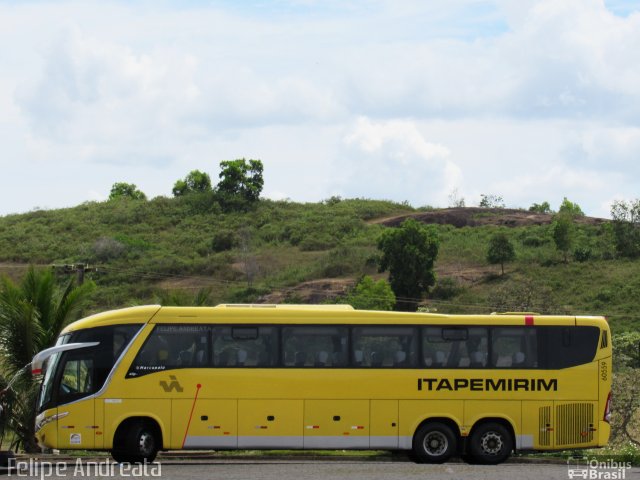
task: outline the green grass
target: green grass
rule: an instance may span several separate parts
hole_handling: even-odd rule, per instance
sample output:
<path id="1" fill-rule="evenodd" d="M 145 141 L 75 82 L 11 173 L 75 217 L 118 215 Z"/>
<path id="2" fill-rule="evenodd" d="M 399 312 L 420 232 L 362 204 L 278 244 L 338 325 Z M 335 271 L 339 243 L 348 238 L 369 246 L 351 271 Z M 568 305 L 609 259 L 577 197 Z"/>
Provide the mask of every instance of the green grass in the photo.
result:
<path id="1" fill-rule="evenodd" d="M 179 289 L 194 293 L 203 286 L 211 287 L 210 302 L 215 303 L 241 299 L 254 300 L 261 294 L 320 278 L 352 278 L 376 273 L 377 239 L 385 227 L 367 222 L 373 219 L 417 211 L 406 204 L 366 199 L 332 199 L 319 203 L 301 203 L 263 200 L 247 211 L 231 212 L 223 210 L 209 194 L 173 199 L 160 197 L 149 201 L 90 202 L 71 208 L 0 217 L 0 261 L 39 264 L 87 262 L 100 268 L 91 278 L 98 284 L 91 309 L 96 310 L 152 302 L 158 290 Z M 511 228 L 488 226 L 458 228 L 442 225 L 437 227 L 441 242 L 436 266 L 459 285 L 445 298 L 430 303 L 441 312 L 468 313 L 492 311 L 495 292 L 524 284 L 533 286 L 555 311 L 579 314 L 603 314 L 610 318 L 614 330 L 622 331 L 640 326 L 638 307 L 640 296 L 640 262 L 615 258 L 610 230 L 605 227 L 576 226 L 573 250 L 580 248 L 588 261 L 564 263 L 552 240 L 549 225 Z M 499 266 L 487 266 L 486 253 L 489 238 L 497 231 L 504 231 L 514 243 L 517 258 L 506 266 L 506 275 L 502 278 L 490 272 L 499 272 Z M 457 270 L 477 270 L 472 282 L 455 277 Z"/>

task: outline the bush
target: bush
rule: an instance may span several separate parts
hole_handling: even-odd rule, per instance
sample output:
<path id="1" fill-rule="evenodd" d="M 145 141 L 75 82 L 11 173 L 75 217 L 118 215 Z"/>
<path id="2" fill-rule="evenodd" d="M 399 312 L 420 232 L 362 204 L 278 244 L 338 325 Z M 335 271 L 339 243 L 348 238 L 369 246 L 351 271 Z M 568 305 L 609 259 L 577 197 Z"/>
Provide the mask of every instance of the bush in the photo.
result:
<path id="1" fill-rule="evenodd" d="M 522 246 L 537 248 L 542 246 L 548 243 L 550 239 L 534 235 L 528 235 L 521 240 Z"/>
<path id="2" fill-rule="evenodd" d="M 444 300 L 448 300 L 454 297 L 462 292 L 463 288 L 459 284 L 455 278 L 449 277 L 445 277 L 437 280 L 436 284 L 431 291 L 429 296 L 433 299 Z"/>
<path id="3" fill-rule="evenodd" d="M 126 249 L 125 245 L 113 238 L 107 237 L 102 237 L 94 242 L 91 249 L 93 256 L 97 261 L 106 262 L 118 258 L 123 255 Z"/>
<path id="4" fill-rule="evenodd" d="M 335 247 L 336 243 L 336 239 L 330 238 L 327 234 L 319 238 L 315 237 L 311 238 L 311 237 L 306 238 L 299 243 L 299 247 L 301 251 L 318 251 L 327 250 Z"/>
<path id="5" fill-rule="evenodd" d="M 269 290 L 264 288 L 247 287 L 233 291 L 227 298 L 229 303 L 255 303 L 263 296 L 269 293 Z"/>
<path id="6" fill-rule="evenodd" d="M 584 262 L 589 261 L 592 257 L 592 250 L 588 247 L 578 247 L 574 250 L 573 255 L 576 261 L 580 262 Z"/>
<path id="7" fill-rule="evenodd" d="M 396 298 L 388 282 L 385 280 L 374 281 L 372 277 L 368 276 L 364 276 L 344 299 L 345 302 L 351 305 L 356 309 L 367 310 L 379 310 L 388 311 L 392 310 L 396 302 Z"/>
<path id="8" fill-rule="evenodd" d="M 230 250 L 235 247 L 238 243 L 239 239 L 237 235 L 233 230 L 220 230 L 213 235 L 211 242 L 211 249 L 215 252 L 220 252 Z"/>
<path id="9" fill-rule="evenodd" d="M 546 214 L 548 214 L 552 213 L 549 202 L 546 201 L 540 204 L 535 203 L 530 206 L 529 209 L 530 212 Z"/>

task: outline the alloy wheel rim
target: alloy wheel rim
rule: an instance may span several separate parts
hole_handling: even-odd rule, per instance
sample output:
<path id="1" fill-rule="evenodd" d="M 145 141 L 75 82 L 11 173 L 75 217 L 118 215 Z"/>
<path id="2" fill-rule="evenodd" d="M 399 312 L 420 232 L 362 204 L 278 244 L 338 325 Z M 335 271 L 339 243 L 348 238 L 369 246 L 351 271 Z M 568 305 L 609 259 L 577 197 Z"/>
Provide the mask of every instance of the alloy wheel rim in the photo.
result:
<path id="1" fill-rule="evenodd" d="M 154 440 L 151 434 L 147 432 L 143 432 L 140 436 L 139 441 L 139 446 L 141 454 L 148 454 L 152 452 L 154 447 Z"/>
<path id="2" fill-rule="evenodd" d="M 493 431 L 491 431 L 484 434 L 481 438 L 481 445 L 482 451 L 486 454 L 492 455 L 496 455 L 500 453 L 502 449 L 504 444 L 501 435 Z"/>
<path id="3" fill-rule="evenodd" d="M 426 435 L 423 443 L 424 449 L 427 454 L 431 456 L 438 456 L 443 454 L 447 450 L 448 446 L 448 439 L 443 433 L 438 431 L 434 431 Z"/>

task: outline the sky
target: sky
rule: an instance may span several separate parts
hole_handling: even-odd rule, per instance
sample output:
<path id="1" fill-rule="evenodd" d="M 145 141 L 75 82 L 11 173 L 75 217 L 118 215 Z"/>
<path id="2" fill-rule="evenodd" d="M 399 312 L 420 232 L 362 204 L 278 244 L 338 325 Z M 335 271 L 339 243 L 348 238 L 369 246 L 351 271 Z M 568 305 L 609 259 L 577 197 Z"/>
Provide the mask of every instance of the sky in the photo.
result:
<path id="1" fill-rule="evenodd" d="M 477 205 L 481 194 L 501 196 L 508 207 L 525 207 L 547 200 L 556 210 L 564 197 L 579 204 L 588 215 L 608 217 L 612 201 L 640 198 L 640 0 L 350 0 L 14 1 L 0 0 L 0 215 L 73 206 L 88 201 L 105 201 L 114 182 L 134 183 L 150 197 L 170 196 L 174 182 L 196 169 L 208 172 L 216 183 L 221 160 L 256 158 L 265 164 L 263 197 L 313 203 L 335 195 L 410 202 L 414 206 L 447 207 L 454 197 L 463 198 L 467 206 Z"/>

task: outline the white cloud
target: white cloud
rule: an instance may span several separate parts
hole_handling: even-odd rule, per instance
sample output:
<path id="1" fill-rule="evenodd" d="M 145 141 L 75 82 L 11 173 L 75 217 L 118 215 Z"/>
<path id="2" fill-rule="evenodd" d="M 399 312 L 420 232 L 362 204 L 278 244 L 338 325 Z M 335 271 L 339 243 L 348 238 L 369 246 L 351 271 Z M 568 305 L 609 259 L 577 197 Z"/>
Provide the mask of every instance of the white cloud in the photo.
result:
<path id="1" fill-rule="evenodd" d="M 346 148 L 335 168 L 339 174 L 336 179 L 345 194 L 356 191 L 358 196 L 371 196 L 397 199 L 401 196 L 413 203 L 423 204 L 430 203 L 442 203 L 451 189 L 455 188 L 461 181 L 461 172 L 457 165 L 449 160 L 450 151 L 446 146 L 436 143 L 428 142 L 413 122 L 405 120 L 375 122 L 365 117 L 360 117 L 344 139 Z"/>
<path id="2" fill-rule="evenodd" d="M 86 190 L 38 185 L 32 189 L 3 184 L 0 193 L 0 213 L 28 210 L 34 204 L 52 206 L 78 203 L 120 181 L 138 182 L 148 194 L 168 194 L 174 181 L 195 167 L 215 173 L 219 160 L 241 157 L 262 158 L 267 166 L 265 192 L 298 200 L 318 200 L 337 193 L 445 205 L 448 193 L 456 187 L 468 199 L 483 193 L 499 193 L 509 202 L 526 205 L 552 195 L 584 198 L 586 210 L 600 211 L 602 202 L 617 195 L 635 195 L 640 149 L 640 13 L 616 16 L 599 0 L 494 1 L 459 0 L 380 2 L 273 2 L 255 10 L 238 3 L 141 3 L 60 1 L 4 3 L 0 5 L 0 139 L 5 153 L 0 161 L 3 177 L 22 180 L 35 170 L 43 178 L 84 179 Z"/>

